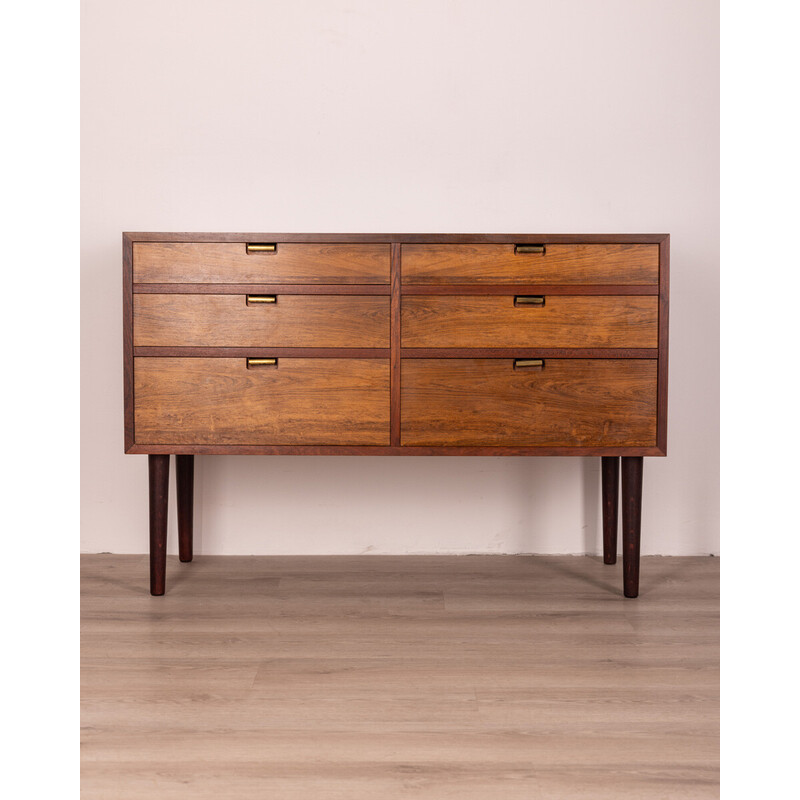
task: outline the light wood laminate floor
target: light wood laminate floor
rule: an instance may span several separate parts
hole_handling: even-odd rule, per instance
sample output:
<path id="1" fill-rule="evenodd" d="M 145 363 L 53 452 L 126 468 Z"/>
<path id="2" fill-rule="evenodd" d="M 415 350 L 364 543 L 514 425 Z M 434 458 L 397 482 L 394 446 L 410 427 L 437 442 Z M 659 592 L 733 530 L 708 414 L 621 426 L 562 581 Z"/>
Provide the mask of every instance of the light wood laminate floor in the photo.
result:
<path id="1" fill-rule="evenodd" d="M 82 557 L 82 648 L 83 800 L 182 800 L 456 798 L 460 800 L 718 798 L 718 558 L 642 558 L 641 596 L 634 600 L 622 598 L 621 564 L 606 566 L 597 558 L 510 556 L 198 557 L 189 565 L 169 557 L 165 597 L 149 596 L 147 556 L 94 555 Z"/>

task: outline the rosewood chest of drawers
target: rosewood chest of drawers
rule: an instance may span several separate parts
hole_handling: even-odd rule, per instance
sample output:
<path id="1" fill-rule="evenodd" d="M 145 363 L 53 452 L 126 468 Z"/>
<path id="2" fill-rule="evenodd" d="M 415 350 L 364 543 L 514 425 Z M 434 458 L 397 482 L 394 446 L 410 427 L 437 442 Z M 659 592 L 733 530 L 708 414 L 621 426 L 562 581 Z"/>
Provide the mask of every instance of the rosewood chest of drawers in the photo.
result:
<path id="1" fill-rule="evenodd" d="M 123 235 L 125 452 L 149 456 L 151 593 L 165 593 L 167 494 L 170 455 L 176 455 L 180 560 L 192 560 L 193 459 L 196 454 L 601 456 L 605 563 L 616 562 L 621 461 L 624 594 L 637 597 L 643 456 L 666 456 L 669 235 L 524 235 L 127 233 Z"/>

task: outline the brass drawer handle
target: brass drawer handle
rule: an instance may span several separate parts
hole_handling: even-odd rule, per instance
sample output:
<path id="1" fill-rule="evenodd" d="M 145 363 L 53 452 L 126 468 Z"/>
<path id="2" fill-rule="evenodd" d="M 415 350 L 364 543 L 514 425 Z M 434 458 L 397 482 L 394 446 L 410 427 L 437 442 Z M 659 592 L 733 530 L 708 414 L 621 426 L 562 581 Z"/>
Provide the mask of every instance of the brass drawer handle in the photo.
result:
<path id="1" fill-rule="evenodd" d="M 247 243 L 246 250 L 247 254 L 265 252 L 275 252 L 277 247 L 276 243 Z"/>
<path id="2" fill-rule="evenodd" d="M 515 359 L 513 363 L 513 369 L 532 368 L 544 369 L 544 359 Z"/>
<path id="3" fill-rule="evenodd" d="M 532 244 L 528 245 L 515 245 L 515 254 L 545 254 L 546 248 L 544 244 Z"/>
<path id="4" fill-rule="evenodd" d="M 278 363 L 278 358 L 246 358 L 246 367 L 249 369 L 256 367 L 261 367 L 272 366 L 277 367 Z"/>
<path id="5" fill-rule="evenodd" d="M 246 301 L 247 305 L 258 304 L 275 304 L 277 301 L 277 295 L 246 295 Z"/>
<path id="6" fill-rule="evenodd" d="M 545 296 L 514 296 L 514 305 L 517 306 L 540 307 L 544 307 L 545 303 Z"/>

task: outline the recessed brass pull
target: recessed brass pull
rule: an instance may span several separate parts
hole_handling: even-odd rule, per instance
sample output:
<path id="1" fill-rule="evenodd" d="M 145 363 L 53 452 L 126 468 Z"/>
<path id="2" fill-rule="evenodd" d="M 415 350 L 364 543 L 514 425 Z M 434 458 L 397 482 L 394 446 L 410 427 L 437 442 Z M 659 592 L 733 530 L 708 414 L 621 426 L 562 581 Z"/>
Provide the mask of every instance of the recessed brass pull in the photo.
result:
<path id="1" fill-rule="evenodd" d="M 277 247 L 276 243 L 247 243 L 246 248 L 247 254 L 263 252 L 275 252 Z"/>
<path id="2" fill-rule="evenodd" d="M 515 254 L 545 254 L 546 249 L 544 244 L 527 244 L 523 245 L 515 245 Z"/>
<path id="3" fill-rule="evenodd" d="M 514 296 L 514 306 L 522 306 L 543 307 L 545 304 L 545 296 Z"/>
<path id="4" fill-rule="evenodd" d="M 278 358 L 246 358 L 246 364 L 248 369 L 256 367 L 263 367 L 272 366 L 277 367 L 278 363 Z"/>
<path id="5" fill-rule="evenodd" d="M 248 305 L 255 304 L 275 304 L 277 301 L 277 295 L 246 295 L 246 302 Z"/>
<path id="6" fill-rule="evenodd" d="M 513 363 L 514 369 L 531 368 L 538 368 L 540 369 L 544 367 L 544 359 L 515 359 Z"/>

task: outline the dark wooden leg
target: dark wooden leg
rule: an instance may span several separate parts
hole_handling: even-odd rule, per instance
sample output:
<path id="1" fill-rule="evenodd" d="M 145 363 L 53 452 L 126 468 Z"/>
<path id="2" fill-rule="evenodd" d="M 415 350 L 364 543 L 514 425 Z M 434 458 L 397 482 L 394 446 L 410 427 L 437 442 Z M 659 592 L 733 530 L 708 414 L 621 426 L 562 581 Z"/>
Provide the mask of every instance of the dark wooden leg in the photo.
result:
<path id="1" fill-rule="evenodd" d="M 178 516 L 179 555 L 180 562 L 191 562 L 193 557 L 193 494 L 194 472 L 194 455 L 176 455 L 177 506 Z"/>
<path id="2" fill-rule="evenodd" d="M 165 584 L 168 507 L 169 467 L 170 455 L 148 455 L 149 479 L 150 539 L 150 590 L 152 595 L 159 596 L 165 593 Z"/>
<path id="3" fill-rule="evenodd" d="M 624 596 L 633 598 L 638 596 L 639 578 L 642 485 L 643 471 L 643 457 L 622 457 L 622 492 L 623 568 Z"/>
<path id="4" fill-rule="evenodd" d="M 618 504 L 619 490 L 619 457 L 601 457 L 602 487 L 603 544 L 604 564 L 615 564 L 617 559 Z"/>

